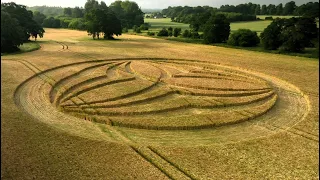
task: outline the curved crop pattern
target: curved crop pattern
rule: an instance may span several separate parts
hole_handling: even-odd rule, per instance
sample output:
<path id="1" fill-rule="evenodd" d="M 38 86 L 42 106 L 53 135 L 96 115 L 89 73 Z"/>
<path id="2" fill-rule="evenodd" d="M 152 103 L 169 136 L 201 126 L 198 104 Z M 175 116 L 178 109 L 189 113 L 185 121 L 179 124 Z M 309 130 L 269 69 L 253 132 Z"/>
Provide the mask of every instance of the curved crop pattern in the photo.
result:
<path id="1" fill-rule="evenodd" d="M 273 77 L 204 61 L 177 59 L 145 58 L 127 59 L 99 60 L 82 62 L 61 66 L 38 73 L 21 84 L 17 89 L 15 93 L 16 104 L 34 116 L 39 117 L 44 121 L 51 119 L 47 123 L 55 124 L 53 116 L 59 117 L 63 115 L 77 119 L 84 119 L 125 129 L 129 128 L 128 133 L 134 129 L 157 130 L 180 130 L 211 129 L 218 132 L 220 128 L 239 127 L 238 131 L 232 130 L 232 132 L 239 132 L 254 125 L 257 137 L 265 133 L 270 126 L 285 128 L 289 127 L 302 119 L 308 111 L 307 98 L 295 87 Z M 71 69 L 76 69 L 75 73 L 62 77 L 61 74 Z M 237 133 L 231 134 L 227 135 L 236 137 Z M 283 121 L 281 116 L 288 117 Z M 245 138 L 253 135 L 249 133 Z"/>

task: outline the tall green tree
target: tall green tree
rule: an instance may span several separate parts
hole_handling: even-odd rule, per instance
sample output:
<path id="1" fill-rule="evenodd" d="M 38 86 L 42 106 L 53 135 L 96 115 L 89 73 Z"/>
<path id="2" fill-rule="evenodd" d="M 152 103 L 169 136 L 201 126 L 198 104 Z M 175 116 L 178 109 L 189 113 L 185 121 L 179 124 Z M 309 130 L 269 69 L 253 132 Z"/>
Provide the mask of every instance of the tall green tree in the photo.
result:
<path id="1" fill-rule="evenodd" d="M 296 8 L 295 12 L 293 13 L 296 15 L 307 17 L 315 18 L 319 18 L 319 2 L 309 2 L 307 3 L 302 5 Z"/>
<path id="2" fill-rule="evenodd" d="M 267 8 L 267 11 L 269 15 L 275 15 L 277 10 L 276 11 L 276 6 L 272 4 L 269 4 Z"/>
<path id="3" fill-rule="evenodd" d="M 181 28 L 174 28 L 173 32 L 173 36 L 176 37 L 178 37 L 181 33 Z"/>
<path id="4" fill-rule="evenodd" d="M 35 40 L 36 42 L 38 35 L 41 39 L 42 38 L 45 31 L 44 30 L 38 23 L 33 23 L 30 27 L 29 32 L 31 37 L 32 36 Z"/>
<path id="5" fill-rule="evenodd" d="M 260 15 L 261 11 L 260 5 L 257 5 L 255 11 L 255 15 Z"/>
<path id="6" fill-rule="evenodd" d="M 86 27 L 85 22 L 83 18 L 77 18 L 79 19 L 74 19 L 68 24 L 68 28 L 72 29 L 85 30 L 86 30 Z"/>
<path id="7" fill-rule="evenodd" d="M 45 27 L 50 28 L 59 28 L 61 27 L 60 20 L 56 18 L 52 17 L 50 17 L 45 19 L 44 20 L 42 25 Z"/>
<path id="8" fill-rule="evenodd" d="M 72 9 L 72 15 L 71 16 L 75 18 L 82 18 L 84 16 L 83 11 L 83 10 L 78 7 L 76 7 Z"/>
<path id="9" fill-rule="evenodd" d="M 212 15 L 205 25 L 203 34 L 204 42 L 208 44 L 211 43 L 218 43 L 225 42 L 228 38 L 230 34 L 230 24 L 226 17 L 222 14 L 215 14 L 217 15 Z"/>
<path id="10" fill-rule="evenodd" d="M 46 17 L 44 14 L 38 11 L 34 11 L 33 13 L 33 17 L 34 21 L 35 21 L 40 25 L 41 25 Z"/>
<path id="11" fill-rule="evenodd" d="M 88 14 L 90 13 L 90 10 L 99 8 L 99 4 L 98 1 L 94 0 L 87 0 L 87 2 L 85 4 L 85 13 Z"/>
<path id="12" fill-rule="evenodd" d="M 281 2 L 276 8 L 276 14 L 278 15 L 282 15 L 283 13 L 283 6 Z"/>
<path id="13" fill-rule="evenodd" d="M 105 2 L 103 1 L 101 1 L 99 7 L 99 9 L 105 10 L 109 10 L 109 9 Z"/>
<path id="14" fill-rule="evenodd" d="M 22 44 L 23 44 L 24 37 L 24 33 L 23 28 L 19 25 L 19 21 L 16 19 L 11 17 L 10 14 L 4 11 L 1 11 L 1 52 L 10 52 L 18 50 L 18 46 Z"/>
<path id="15" fill-rule="evenodd" d="M 296 8 L 297 7 L 294 1 L 289 1 L 291 2 L 286 3 L 283 10 L 283 15 L 293 15 Z"/>
<path id="16" fill-rule="evenodd" d="M 64 13 L 64 15 L 71 16 L 72 14 L 72 8 L 68 7 L 63 9 L 65 10 L 63 11 Z"/>
<path id="17" fill-rule="evenodd" d="M 41 26 L 42 25 L 37 24 L 37 22 L 33 19 L 33 15 L 32 11 L 28 11 L 24 5 L 19 5 L 12 2 L 10 3 L 2 3 L 1 6 L 1 11 L 4 11 L 10 14 L 11 17 L 17 19 L 21 28 L 22 28 L 24 36 L 23 40 L 25 41 L 29 40 L 30 36 L 38 36 L 43 37 L 44 32 L 45 32 Z"/>
<path id="18" fill-rule="evenodd" d="M 306 47 L 313 47 L 314 45 L 314 39 L 316 39 L 317 38 L 319 34 L 319 30 L 317 27 L 317 25 L 315 19 L 312 17 L 302 17 L 298 18 L 291 18 L 294 19 L 294 26 L 298 32 L 302 33 L 304 37 L 303 41 L 299 42 L 301 43 Z"/>
<path id="19" fill-rule="evenodd" d="M 110 10 L 114 12 L 118 18 L 119 19 L 120 19 L 122 26 L 126 28 L 131 28 L 127 26 L 129 24 L 129 20 L 125 18 L 126 16 L 126 14 L 122 6 L 121 7 L 122 1 L 117 0 L 110 4 L 110 7 L 109 5 Z M 138 26 L 137 24 L 136 26 Z"/>
<path id="20" fill-rule="evenodd" d="M 267 13 L 267 6 L 266 5 L 262 5 L 261 10 L 261 15 L 266 15 Z"/>
<path id="21" fill-rule="evenodd" d="M 282 43 L 280 47 L 281 50 L 283 51 L 300 52 L 305 48 L 304 44 L 300 42 L 303 42 L 305 37 L 304 36 L 301 32 L 297 31 L 297 30 L 294 26 L 290 26 L 288 27 L 283 29 L 282 33 L 281 34 Z"/>
<path id="22" fill-rule="evenodd" d="M 260 41 L 259 36 L 258 38 L 257 33 L 248 29 L 239 29 L 231 34 L 227 42 L 229 44 L 235 46 L 252 47 L 258 45 Z"/>
<path id="23" fill-rule="evenodd" d="M 114 39 L 113 36 L 114 35 L 118 36 L 122 34 L 122 28 L 120 20 L 119 20 L 113 12 L 109 11 L 105 11 L 102 17 L 101 18 L 101 30 L 104 34 L 104 38 L 107 39 Z"/>
<path id="24" fill-rule="evenodd" d="M 140 25 L 144 24 L 144 15 L 140 8 L 137 4 L 136 2 L 125 0 L 127 1 L 116 1 L 112 3 L 111 4 L 109 8 L 112 10 L 121 21 L 122 26 L 127 28 L 131 28 L 135 25 L 138 26 L 142 26 Z"/>
<path id="25" fill-rule="evenodd" d="M 198 14 L 194 14 L 191 19 L 190 25 L 190 29 L 191 28 L 195 31 L 200 31 L 198 30 L 202 31 L 203 29 L 203 27 L 208 19 L 211 17 L 211 13 L 208 11 L 206 12 L 205 12 Z"/>
<path id="26" fill-rule="evenodd" d="M 285 51 L 300 52 L 306 47 L 315 46 L 314 41 L 318 36 L 318 29 L 316 26 L 316 21 L 312 18 L 308 18 L 302 17 L 304 18 L 298 18 L 282 19 L 276 18 L 261 34 L 261 39 L 265 49 L 269 49 L 274 50 L 279 48 Z"/>
<path id="27" fill-rule="evenodd" d="M 260 35 L 262 44 L 263 44 L 264 49 L 273 50 L 278 49 L 281 45 L 282 44 L 281 37 L 281 32 L 283 28 L 284 24 L 284 20 L 282 19 L 277 18 L 266 28 L 264 30 Z"/>
<path id="28" fill-rule="evenodd" d="M 85 16 L 86 25 L 86 29 L 88 33 L 88 35 L 92 35 L 92 36 L 94 40 L 97 36 L 99 38 L 100 31 L 99 24 L 99 23 L 97 19 L 95 11 L 99 8 L 99 4 L 98 1 L 94 0 L 87 0 L 87 1 L 85 4 Z"/>
<path id="29" fill-rule="evenodd" d="M 93 38 L 94 40 L 96 37 L 99 39 L 101 33 L 103 33 L 105 39 L 113 39 L 113 35 L 117 35 L 115 36 L 121 35 L 122 31 L 122 27 L 120 21 L 112 11 L 110 11 L 106 4 L 102 1 L 100 4 L 96 1 L 88 0 L 85 6 L 86 11 L 85 15 L 87 31 Z"/>

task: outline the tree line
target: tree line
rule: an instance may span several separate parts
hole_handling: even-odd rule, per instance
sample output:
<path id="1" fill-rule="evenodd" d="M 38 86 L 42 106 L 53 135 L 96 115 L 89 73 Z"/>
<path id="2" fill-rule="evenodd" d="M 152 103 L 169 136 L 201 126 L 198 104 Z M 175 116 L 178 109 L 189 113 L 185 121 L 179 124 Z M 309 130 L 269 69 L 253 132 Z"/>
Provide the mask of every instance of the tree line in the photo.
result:
<path id="1" fill-rule="evenodd" d="M 18 50 L 18 46 L 29 40 L 31 36 L 36 39 L 38 36 L 43 37 L 45 30 L 41 27 L 56 28 L 69 28 L 73 29 L 86 30 L 93 39 L 102 37 L 106 39 L 113 39 L 114 34 L 115 36 L 121 35 L 123 28 L 128 29 L 136 26 L 141 27 L 144 23 L 143 13 L 138 5 L 134 2 L 126 0 L 127 1 L 116 1 L 111 3 L 109 7 L 103 1 L 99 2 L 95 0 L 88 0 L 85 4 L 84 8 L 74 7 L 76 8 L 64 8 L 61 15 L 60 7 L 49 8 L 45 6 L 39 7 L 34 12 L 27 10 L 26 6 L 13 3 L 1 3 L 1 52 L 10 52 Z M 49 14 L 54 15 L 58 14 L 58 16 L 52 16 L 46 17 L 45 12 Z M 49 13 L 47 9 L 52 9 Z"/>
<path id="2" fill-rule="evenodd" d="M 90 36 L 91 34 L 94 40 L 96 37 L 99 39 L 101 33 L 105 39 L 113 39 L 113 35 L 117 36 L 122 34 L 123 29 L 127 29 L 132 28 L 135 26 L 140 26 L 144 24 L 144 20 L 143 13 L 140 8 L 135 2 L 131 1 L 116 1 L 111 3 L 109 7 L 102 1 L 100 2 L 93 0 L 87 0 L 85 7 L 85 12 L 84 17 L 86 24 L 86 29 Z"/>
<path id="3" fill-rule="evenodd" d="M 110 15 L 114 14 L 117 19 L 121 22 L 121 27 L 129 29 L 133 27 L 134 25 L 139 26 L 144 23 L 143 13 L 137 3 L 130 1 L 116 1 L 111 3 L 109 7 L 102 1 L 100 2 L 92 0 L 88 0 L 85 5 L 84 8 L 80 7 L 71 8 L 69 7 L 65 8 L 61 8 L 62 14 L 55 16 L 51 16 L 41 12 L 39 8 L 34 12 L 35 19 L 38 20 L 38 23 L 43 25 L 43 27 L 52 28 L 66 28 L 82 30 L 86 30 L 87 28 L 88 21 L 93 20 L 91 15 L 91 20 L 88 15 L 98 13 L 102 16 L 105 13 Z M 90 12 L 94 9 L 96 11 L 104 10 L 104 13 L 98 12 Z M 49 6 L 41 9 L 43 11 L 47 8 L 48 10 Z"/>
<path id="4" fill-rule="evenodd" d="M 85 11 L 84 8 L 80 7 L 71 8 L 69 7 L 65 8 L 59 7 L 35 6 L 26 8 L 33 11 L 34 19 L 36 21 L 44 27 L 49 28 L 67 28 L 74 29 L 85 30 L 84 19 L 83 21 Z"/>
<path id="5" fill-rule="evenodd" d="M 179 6 L 173 7 L 169 6 L 167 9 L 163 9 L 161 13 L 167 17 L 171 18 L 172 21 L 176 22 L 187 23 L 191 24 L 196 17 L 203 16 L 207 17 L 211 14 L 215 14 L 220 13 L 226 15 L 228 20 L 231 22 L 240 21 L 245 21 L 256 20 L 256 15 L 291 15 L 309 17 L 319 17 L 319 2 L 311 2 L 297 6 L 293 0 L 283 5 L 282 3 L 277 5 L 271 4 L 267 5 L 263 5 L 251 3 L 240 4 L 235 6 L 233 5 L 223 5 L 219 8 L 215 8 L 207 6 L 199 6 L 195 7 L 183 6 L 185 7 Z"/>
<path id="6" fill-rule="evenodd" d="M 224 14 L 217 13 L 211 15 L 202 26 L 203 34 L 199 34 L 195 29 L 181 31 L 181 29 L 176 28 L 172 29 L 171 27 L 167 29 L 165 28 L 158 32 L 157 36 L 172 36 L 176 37 L 180 36 L 184 38 L 198 39 L 202 39 L 203 43 L 207 44 L 222 43 L 226 43 L 232 46 L 252 47 L 260 45 L 266 50 L 278 50 L 281 52 L 302 52 L 307 47 L 316 48 L 316 56 L 319 57 L 319 34 L 315 18 L 309 17 L 294 17 L 287 19 L 275 18 L 270 25 L 266 27 L 259 37 L 256 32 L 246 29 L 240 29 L 232 33 L 230 30 L 230 23 L 228 19 Z M 147 35 L 155 35 L 150 33 Z"/>
<path id="7" fill-rule="evenodd" d="M 196 18 L 201 17 L 200 19 L 207 18 L 211 16 L 211 14 L 216 14 L 218 13 L 226 15 L 230 22 L 241 21 L 247 21 L 256 20 L 256 16 L 252 14 L 244 14 L 236 12 L 230 12 L 220 11 L 219 9 L 207 6 L 202 6 L 192 7 L 186 6 L 182 7 L 182 6 L 173 7 L 169 6 L 167 9 L 163 9 L 161 13 L 165 16 L 169 18 L 174 22 L 176 22 L 192 24 L 192 22 L 196 20 Z"/>
<path id="8" fill-rule="evenodd" d="M 222 5 L 219 9 L 219 11 L 228 12 L 235 12 L 244 14 L 263 15 L 289 15 L 302 16 L 306 16 L 319 17 L 319 2 L 309 2 L 298 7 L 294 1 L 290 1 L 289 3 L 283 4 L 281 3 L 277 5 L 271 4 L 267 5 L 263 5 L 250 3 L 235 5 L 237 6 L 231 5 Z"/>
<path id="9" fill-rule="evenodd" d="M 29 10 L 33 12 L 37 11 L 45 15 L 45 16 L 52 17 L 63 15 L 64 11 L 64 8 L 60 7 L 48 6 L 43 5 L 45 6 L 39 6 L 27 7 L 27 10 Z"/>
<path id="10" fill-rule="evenodd" d="M 169 6 L 167 9 L 163 9 L 161 13 L 170 17 L 175 17 L 184 16 L 188 14 L 195 14 L 204 12 L 210 10 L 208 11 L 231 12 L 244 14 L 257 15 L 285 15 L 306 16 L 319 17 L 319 2 L 310 2 L 297 6 L 293 0 L 285 4 L 281 3 L 277 5 L 272 4 L 266 5 L 255 4 L 250 2 L 248 3 L 236 5 L 237 6 L 231 5 L 223 5 L 219 8 L 215 8 L 207 6 L 199 6 L 195 7 L 183 6 L 185 7 L 179 6 L 173 7 Z"/>

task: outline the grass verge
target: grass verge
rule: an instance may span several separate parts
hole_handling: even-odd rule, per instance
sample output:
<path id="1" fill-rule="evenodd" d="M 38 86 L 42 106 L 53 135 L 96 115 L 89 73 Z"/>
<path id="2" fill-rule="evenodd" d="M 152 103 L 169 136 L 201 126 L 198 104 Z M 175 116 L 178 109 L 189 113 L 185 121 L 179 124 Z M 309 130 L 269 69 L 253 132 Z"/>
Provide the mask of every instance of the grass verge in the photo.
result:
<path id="1" fill-rule="evenodd" d="M 1 56 L 6 55 L 8 55 L 11 54 L 9 55 L 18 54 L 34 51 L 40 49 L 41 47 L 37 42 L 33 41 L 27 41 L 29 42 L 24 43 L 17 48 L 21 49 L 17 51 L 12 53 L 1 53 Z"/>
<path id="2" fill-rule="evenodd" d="M 19 47 L 21 53 L 34 51 L 40 49 L 41 46 L 36 42 L 34 41 L 30 41 L 25 43 L 20 46 Z"/>

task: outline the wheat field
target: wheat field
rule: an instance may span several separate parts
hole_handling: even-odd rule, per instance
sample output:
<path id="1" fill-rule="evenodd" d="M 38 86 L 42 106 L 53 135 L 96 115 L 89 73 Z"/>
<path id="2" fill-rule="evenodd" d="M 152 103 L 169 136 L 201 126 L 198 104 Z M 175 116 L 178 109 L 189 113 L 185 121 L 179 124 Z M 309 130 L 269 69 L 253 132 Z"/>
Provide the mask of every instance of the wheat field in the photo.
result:
<path id="1" fill-rule="evenodd" d="M 1 119 L 1 179 L 8 179 L 318 179 L 319 107 L 319 61 L 314 59 L 249 51 L 197 44 L 188 44 L 134 35 L 121 35 L 116 41 L 93 40 L 82 31 L 59 29 L 47 29 L 44 38 L 39 40 L 40 49 L 32 52 L 1 57 Z"/>

